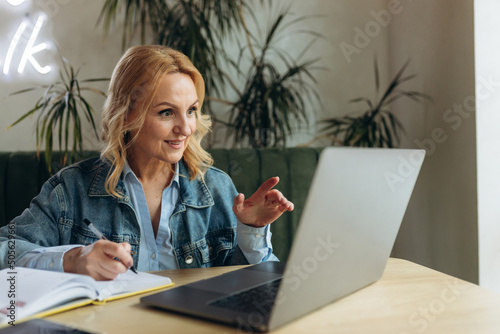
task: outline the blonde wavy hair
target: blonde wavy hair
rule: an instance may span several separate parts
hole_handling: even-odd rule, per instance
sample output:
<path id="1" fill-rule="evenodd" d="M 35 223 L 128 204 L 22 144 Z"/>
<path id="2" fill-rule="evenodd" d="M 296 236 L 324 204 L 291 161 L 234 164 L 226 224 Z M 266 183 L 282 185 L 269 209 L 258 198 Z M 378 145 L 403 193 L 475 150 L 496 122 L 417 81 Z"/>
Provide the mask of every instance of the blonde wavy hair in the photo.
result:
<path id="1" fill-rule="evenodd" d="M 202 76 L 189 59 L 182 53 L 173 49 L 156 45 L 144 45 L 130 48 L 124 54 L 113 71 L 108 91 L 108 96 L 103 108 L 102 117 L 103 128 L 101 134 L 103 145 L 101 152 L 101 158 L 109 161 L 112 167 L 106 179 L 105 188 L 108 193 L 119 198 L 123 197 L 122 193 L 117 190 L 117 185 L 124 167 L 127 160 L 127 151 L 133 144 L 137 138 L 138 131 L 134 138 L 129 138 L 131 130 L 140 130 L 144 123 L 146 112 L 150 107 L 160 81 L 165 74 L 172 73 L 183 73 L 189 75 L 193 81 L 195 86 L 199 103 L 199 107 L 196 112 L 196 131 L 190 138 L 183 157 L 189 171 L 191 180 L 198 177 L 202 178 L 208 167 L 214 163 L 211 157 L 202 147 L 201 142 L 204 136 L 210 131 L 211 121 L 210 117 L 201 113 L 201 109 L 205 94 L 205 85 Z M 126 122 L 127 116 L 132 110 L 138 108 L 144 111 L 134 122 Z"/>

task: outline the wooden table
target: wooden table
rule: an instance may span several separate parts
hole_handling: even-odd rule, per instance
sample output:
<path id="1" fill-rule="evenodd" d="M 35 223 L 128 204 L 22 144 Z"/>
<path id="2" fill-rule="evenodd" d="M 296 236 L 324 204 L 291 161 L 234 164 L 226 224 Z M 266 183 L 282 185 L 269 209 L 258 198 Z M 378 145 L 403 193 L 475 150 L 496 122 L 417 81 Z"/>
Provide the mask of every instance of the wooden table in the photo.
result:
<path id="1" fill-rule="evenodd" d="M 400 334 L 423 333 L 481 333 L 500 333 L 500 295 L 469 283 L 408 261 L 390 258 L 381 280 L 357 292 L 277 329 L 271 333 L 391 333 Z M 111 302 L 104 305 L 89 306 L 50 316 L 50 320 L 93 331 L 109 333 L 218 333 L 243 333 L 235 328 L 202 320 L 148 308 L 139 303 L 141 295 Z M 162 271 L 157 274 L 171 277 L 177 286 L 221 274 L 240 267 L 218 267 L 212 268 Z"/>

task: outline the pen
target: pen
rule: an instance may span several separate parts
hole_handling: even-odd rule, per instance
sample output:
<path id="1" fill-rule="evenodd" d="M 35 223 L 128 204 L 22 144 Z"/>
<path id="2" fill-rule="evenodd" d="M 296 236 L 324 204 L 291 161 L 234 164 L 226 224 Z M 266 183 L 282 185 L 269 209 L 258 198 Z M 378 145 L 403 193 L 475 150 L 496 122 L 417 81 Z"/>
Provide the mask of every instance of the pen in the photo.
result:
<path id="1" fill-rule="evenodd" d="M 85 217 L 84 222 L 87 226 L 99 239 L 104 240 L 108 240 L 90 221 L 86 218 Z M 136 275 L 137 273 L 136 269 L 133 266 L 128 269 L 131 269 Z"/>

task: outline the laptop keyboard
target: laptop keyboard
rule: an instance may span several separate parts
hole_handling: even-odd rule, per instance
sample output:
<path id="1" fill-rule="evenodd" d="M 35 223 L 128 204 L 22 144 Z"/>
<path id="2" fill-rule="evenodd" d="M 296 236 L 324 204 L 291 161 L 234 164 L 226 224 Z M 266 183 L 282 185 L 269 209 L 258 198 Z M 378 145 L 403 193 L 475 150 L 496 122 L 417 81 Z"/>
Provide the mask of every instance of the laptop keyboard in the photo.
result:
<path id="1" fill-rule="evenodd" d="M 256 312 L 266 316 L 269 314 L 274 304 L 280 283 L 282 279 L 278 279 L 257 287 L 228 296 L 210 303 L 210 305 L 223 308 L 230 309 L 240 312 L 249 313 Z"/>

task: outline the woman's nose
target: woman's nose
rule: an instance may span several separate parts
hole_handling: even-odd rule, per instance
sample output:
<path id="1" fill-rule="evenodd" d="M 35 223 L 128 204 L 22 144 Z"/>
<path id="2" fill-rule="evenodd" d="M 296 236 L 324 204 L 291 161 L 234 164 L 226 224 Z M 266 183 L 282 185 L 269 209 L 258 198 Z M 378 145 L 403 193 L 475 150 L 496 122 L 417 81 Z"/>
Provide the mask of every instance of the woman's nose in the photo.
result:
<path id="1" fill-rule="evenodd" d="M 189 136 L 193 133 L 192 132 L 188 118 L 185 116 L 181 116 L 176 119 L 176 123 L 174 129 L 175 133 L 180 134 L 185 136 Z"/>

